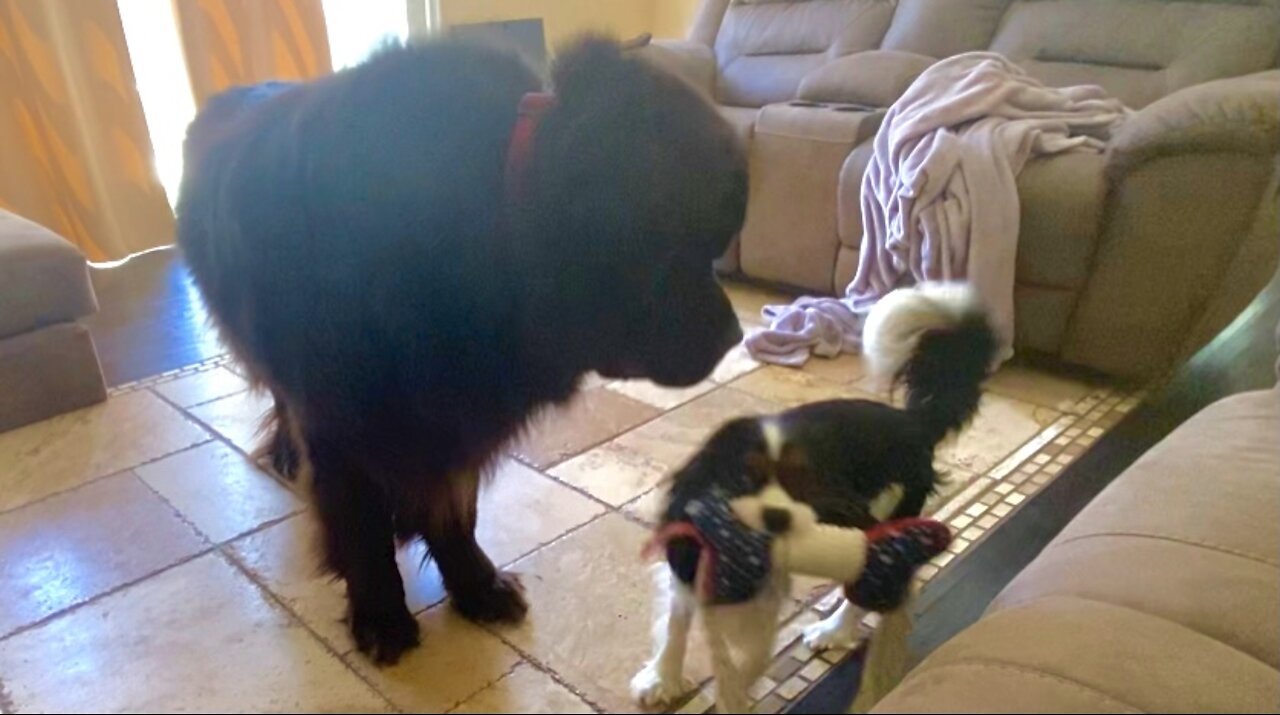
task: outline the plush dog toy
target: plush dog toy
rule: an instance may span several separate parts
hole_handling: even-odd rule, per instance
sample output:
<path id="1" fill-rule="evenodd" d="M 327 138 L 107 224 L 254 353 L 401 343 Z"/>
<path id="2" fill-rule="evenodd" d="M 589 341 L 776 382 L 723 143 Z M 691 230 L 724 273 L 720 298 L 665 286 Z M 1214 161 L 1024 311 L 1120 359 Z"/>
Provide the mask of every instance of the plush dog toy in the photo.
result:
<path id="1" fill-rule="evenodd" d="M 748 690 L 766 669 L 776 634 L 781 603 L 790 590 L 790 574 L 803 574 L 849 585 L 850 601 L 863 609 L 882 613 L 900 610 L 908 596 L 911 579 L 918 568 L 950 545 L 951 533 L 942 522 L 914 518 L 886 522 L 866 532 L 819 523 L 812 507 L 792 499 L 782 488 L 773 483 L 755 494 L 730 499 L 714 489 L 684 505 L 684 518 L 665 524 L 646 548 L 646 554 L 660 553 L 674 537 L 690 540 L 698 545 L 698 564 L 692 590 L 672 577 L 668 612 L 657 630 L 658 647 L 654 657 L 632 681 L 633 695 L 646 707 L 676 699 L 687 687 L 682 674 L 685 645 L 693 612 L 701 609 L 708 634 L 717 686 L 717 705 L 720 712 L 744 712 L 749 705 Z M 881 683 L 892 678 L 879 673 L 874 679 Z"/>
<path id="2" fill-rule="evenodd" d="M 918 568 L 950 546 L 951 532 L 942 522 L 919 518 L 902 519 L 884 523 L 866 532 L 819 523 L 815 511 L 807 505 L 793 500 L 778 486 L 770 485 L 757 496 L 742 497 L 731 501 L 731 507 L 740 524 L 755 532 L 772 535 L 771 558 L 775 566 L 793 574 L 801 574 L 851 585 L 851 601 L 868 611 L 882 612 L 898 608 L 905 599 L 911 580 Z"/>

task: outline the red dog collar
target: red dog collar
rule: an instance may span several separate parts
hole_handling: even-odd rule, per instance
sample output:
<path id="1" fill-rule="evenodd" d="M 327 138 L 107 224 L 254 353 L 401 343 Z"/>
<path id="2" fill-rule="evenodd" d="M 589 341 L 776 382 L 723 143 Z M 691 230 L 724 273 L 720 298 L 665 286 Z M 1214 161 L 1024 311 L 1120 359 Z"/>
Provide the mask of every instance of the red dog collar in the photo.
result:
<path id="1" fill-rule="evenodd" d="M 528 166 L 533 148 L 533 141 L 539 121 L 545 113 L 554 103 L 554 95 L 546 92 L 532 92 L 524 94 L 519 104 L 517 120 L 510 137 L 505 166 L 505 183 L 508 196 L 514 200 L 523 197 Z"/>

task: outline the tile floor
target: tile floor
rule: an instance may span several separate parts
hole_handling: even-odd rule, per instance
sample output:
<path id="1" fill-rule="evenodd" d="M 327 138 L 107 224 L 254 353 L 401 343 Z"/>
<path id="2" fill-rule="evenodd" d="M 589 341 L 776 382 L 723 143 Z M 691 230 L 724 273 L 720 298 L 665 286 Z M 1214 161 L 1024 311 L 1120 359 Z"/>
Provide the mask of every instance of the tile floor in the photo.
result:
<path id="1" fill-rule="evenodd" d="M 649 575 L 637 555 L 656 501 L 655 485 L 725 419 L 840 395 L 884 400 L 856 357 L 814 361 L 804 372 L 759 365 L 737 348 L 704 384 L 676 391 L 645 383 L 596 381 L 566 409 L 547 416 L 508 456 L 481 501 L 480 540 L 495 560 L 523 574 L 532 608 L 529 619 L 519 627 L 482 628 L 458 618 L 447 606 L 438 574 L 413 546 L 400 555 L 410 603 L 422 623 L 424 646 L 394 668 L 376 670 L 355 652 L 342 622 L 342 589 L 317 573 L 312 524 L 304 499 L 245 458 L 265 404 L 223 358 L 118 388 L 105 404 L 0 435 L 0 712 L 71 711 L 308 711 L 630 712 L 626 681 L 649 653 L 650 611 Z M 923 575 L 926 581 L 1047 481 L 1135 403 L 1135 398 L 1104 387 L 1014 366 L 995 376 L 976 423 L 938 455 L 952 480 L 930 507 L 959 530 L 958 544 Z M 793 643 L 801 628 L 835 601 L 804 583 L 797 590 L 770 675 L 756 690 L 762 712 L 781 710 L 845 654 L 816 655 Z M 737 285 L 730 292 L 744 324 L 758 324 L 758 308 L 775 296 Z M 707 677 L 706 655 L 695 641 L 690 674 Z M 710 698 L 700 690 L 680 710 L 703 712 Z"/>

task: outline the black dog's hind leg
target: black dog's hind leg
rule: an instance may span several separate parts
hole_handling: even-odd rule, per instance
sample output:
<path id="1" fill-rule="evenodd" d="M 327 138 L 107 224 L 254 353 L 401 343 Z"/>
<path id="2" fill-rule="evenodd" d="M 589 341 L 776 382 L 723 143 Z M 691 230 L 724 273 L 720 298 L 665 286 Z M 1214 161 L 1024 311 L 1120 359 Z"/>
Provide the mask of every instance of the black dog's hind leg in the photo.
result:
<path id="1" fill-rule="evenodd" d="M 291 481 L 295 479 L 301 463 L 301 451 L 295 439 L 291 417 L 285 402 L 276 393 L 273 407 L 264 420 L 261 431 L 268 436 L 253 456 L 255 460 L 263 460 L 281 477 Z"/>
<path id="2" fill-rule="evenodd" d="M 359 463 L 343 450 L 340 439 L 308 438 L 308 450 L 313 472 L 313 493 L 322 524 L 324 553 L 327 566 L 346 582 L 349 604 L 349 625 L 358 648 L 378 664 L 392 664 L 420 642 L 418 625 L 406 606 L 404 589 L 395 558 L 394 526 L 392 512 L 385 493 L 362 473 Z"/>

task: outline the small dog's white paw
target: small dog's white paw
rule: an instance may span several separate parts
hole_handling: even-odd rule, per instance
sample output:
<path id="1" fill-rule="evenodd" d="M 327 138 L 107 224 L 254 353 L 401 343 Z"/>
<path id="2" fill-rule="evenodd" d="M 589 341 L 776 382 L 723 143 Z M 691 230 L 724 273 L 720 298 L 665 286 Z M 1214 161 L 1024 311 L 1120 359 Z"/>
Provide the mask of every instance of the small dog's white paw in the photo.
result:
<path id="1" fill-rule="evenodd" d="M 852 649 L 858 644 L 860 632 L 856 627 L 850 628 L 846 622 L 842 619 L 833 616 L 816 623 L 805 627 L 802 633 L 803 644 L 814 651 L 823 651 L 835 649 Z"/>
<path id="2" fill-rule="evenodd" d="M 630 685 L 631 694 L 635 702 L 646 708 L 660 707 L 674 702 L 693 688 L 694 683 L 682 677 L 665 677 L 653 663 L 647 665 L 632 678 Z"/>

